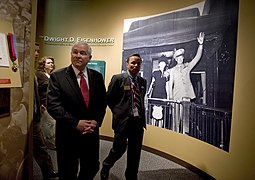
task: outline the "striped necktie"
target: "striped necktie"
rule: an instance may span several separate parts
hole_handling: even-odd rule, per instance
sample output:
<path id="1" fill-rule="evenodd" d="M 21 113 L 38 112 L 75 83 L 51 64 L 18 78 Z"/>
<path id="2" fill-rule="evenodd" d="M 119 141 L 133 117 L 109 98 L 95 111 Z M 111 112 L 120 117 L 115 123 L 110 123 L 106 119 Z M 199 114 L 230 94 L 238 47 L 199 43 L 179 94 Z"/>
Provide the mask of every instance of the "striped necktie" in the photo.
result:
<path id="1" fill-rule="evenodd" d="M 140 117 L 141 117 L 142 107 L 140 93 L 138 83 L 137 84 L 136 80 L 133 79 L 132 81 L 133 83 L 132 82 L 133 86 L 133 91 L 134 103 L 134 107 L 137 107 L 138 112 Z"/>

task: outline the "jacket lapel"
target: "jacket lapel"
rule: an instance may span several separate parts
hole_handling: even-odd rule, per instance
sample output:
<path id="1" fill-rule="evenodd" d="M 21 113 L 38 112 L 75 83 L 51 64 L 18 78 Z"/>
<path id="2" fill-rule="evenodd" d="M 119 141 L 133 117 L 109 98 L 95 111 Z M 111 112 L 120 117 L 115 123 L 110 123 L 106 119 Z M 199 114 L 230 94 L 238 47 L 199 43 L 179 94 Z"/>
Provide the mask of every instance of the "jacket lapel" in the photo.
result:
<path id="1" fill-rule="evenodd" d="M 94 79 L 93 73 L 88 67 L 87 70 L 89 82 L 89 90 L 90 102 L 94 96 L 93 95 L 96 83 L 91 83 L 96 81 Z"/>
<path id="2" fill-rule="evenodd" d="M 83 97 L 81 92 L 80 89 L 79 84 L 78 86 L 77 78 L 71 65 L 67 68 L 66 72 L 66 76 L 65 77 L 69 84 L 73 90 L 74 95 L 80 100 L 78 101 L 82 101 L 84 104 L 85 106 L 85 102 L 83 101 Z"/>
<path id="3" fill-rule="evenodd" d="M 127 72 L 123 74 L 123 81 L 125 86 L 130 86 L 130 79 L 128 73 Z"/>

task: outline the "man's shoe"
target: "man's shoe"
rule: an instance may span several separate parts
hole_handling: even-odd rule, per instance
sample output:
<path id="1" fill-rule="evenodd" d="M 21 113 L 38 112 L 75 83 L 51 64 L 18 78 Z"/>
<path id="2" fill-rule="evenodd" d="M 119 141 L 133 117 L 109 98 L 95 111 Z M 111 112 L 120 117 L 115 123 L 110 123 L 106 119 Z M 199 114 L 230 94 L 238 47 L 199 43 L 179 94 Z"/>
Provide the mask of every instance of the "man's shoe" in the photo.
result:
<path id="1" fill-rule="evenodd" d="M 58 177 L 58 173 L 54 171 L 53 170 L 50 174 L 50 178 L 57 178 Z"/>
<path id="2" fill-rule="evenodd" d="M 100 173 L 101 180 L 108 180 L 109 176 L 109 169 L 108 169 L 104 167 L 103 167 Z"/>

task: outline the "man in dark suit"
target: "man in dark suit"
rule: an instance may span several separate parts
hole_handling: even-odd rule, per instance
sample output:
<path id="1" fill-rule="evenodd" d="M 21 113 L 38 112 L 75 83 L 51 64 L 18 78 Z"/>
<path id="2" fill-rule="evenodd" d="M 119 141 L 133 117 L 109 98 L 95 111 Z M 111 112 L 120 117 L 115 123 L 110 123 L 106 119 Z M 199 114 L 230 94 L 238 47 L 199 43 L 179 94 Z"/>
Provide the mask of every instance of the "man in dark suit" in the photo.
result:
<path id="1" fill-rule="evenodd" d="M 108 156 L 103 162 L 103 166 L 100 175 L 102 180 L 108 179 L 110 169 L 119 158 L 124 154 L 127 148 L 127 164 L 125 174 L 126 179 L 136 180 L 139 166 L 142 144 L 144 129 L 146 126 L 145 115 L 144 98 L 146 91 L 146 80 L 138 75 L 141 66 L 142 60 L 139 54 L 133 54 L 128 57 L 126 62 L 127 72 L 113 76 L 110 83 L 108 87 L 107 98 L 107 103 L 112 112 L 113 116 L 112 121 L 112 127 L 114 131 L 114 136 L 113 145 L 110 151 Z"/>
<path id="2" fill-rule="evenodd" d="M 50 76 L 47 99 L 47 109 L 50 114 L 56 121 L 56 139 L 57 157 L 59 176 L 59 180 L 76 180 L 74 179 L 92 180 L 95 176 L 99 169 L 99 128 L 101 125 L 105 114 L 106 104 L 105 98 L 106 96 L 106 92 L 103 77 L 99 72 L 86 67 L 87 63 L 91 60 L 92 49 L 86 42 L 76 42 L 71 49 L 71 65 L 67 67 L 54 71 Z M 85 92 L 82 90 L 86 88 Z"/>

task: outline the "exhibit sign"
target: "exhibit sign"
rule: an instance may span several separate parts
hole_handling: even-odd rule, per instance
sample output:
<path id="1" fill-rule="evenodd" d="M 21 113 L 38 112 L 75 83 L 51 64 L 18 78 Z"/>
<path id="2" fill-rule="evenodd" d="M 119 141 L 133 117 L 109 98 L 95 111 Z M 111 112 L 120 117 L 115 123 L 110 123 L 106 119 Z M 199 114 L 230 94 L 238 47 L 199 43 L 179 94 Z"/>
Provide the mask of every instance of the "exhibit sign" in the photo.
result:
<path id="1" fill-rule="evenodd" d="M 45 35 L 41 35 L 40 38 L 43 39 L 44 44 L 47 45 L 67 46 L 72 46 L 74 43 L 82 41 L 87 43 L 91 46 L 113 46 L 115 41 L 115 38 L 111 37 L 97 37 L 93 38 L 89 37 L 85 37 L 77 36 L 78 37 L 71 36 L 67 37 L 63 36 L 55 36 Z"/>
<path id="2" fill-rule="evenodd" d="M 101 73 L 103 77 L 104 80 L 105 78 L 105 68 L 106 62 L 102 60 L 91 60 L 87 65 L 87 67 L 95 70 Z"/>

